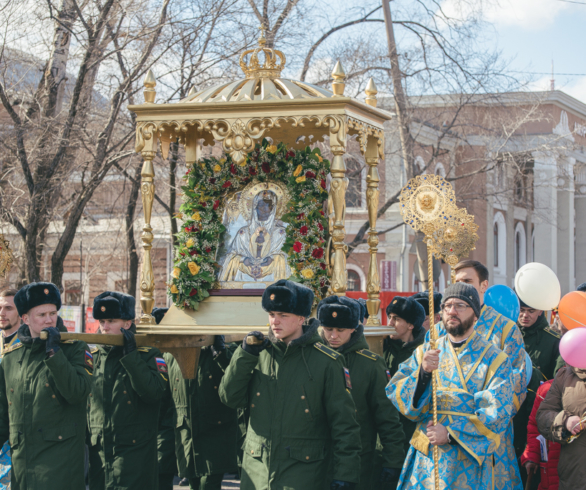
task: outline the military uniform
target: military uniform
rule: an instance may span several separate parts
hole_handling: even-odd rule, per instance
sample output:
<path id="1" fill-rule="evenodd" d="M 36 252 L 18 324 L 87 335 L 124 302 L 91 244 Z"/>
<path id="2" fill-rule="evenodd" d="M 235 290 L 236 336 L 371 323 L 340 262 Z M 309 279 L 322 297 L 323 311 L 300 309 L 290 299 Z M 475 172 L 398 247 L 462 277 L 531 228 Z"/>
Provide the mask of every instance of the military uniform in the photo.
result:
<path id="1" fill-rule="evenodd" d="M 0 490 L 10 490 L 10 476 L 12 464 L 11 465 L 10 445 L 6 441 L 0 450 Z M 4 349 L 10 349 L 19 342 L 17 331 L 7 337 L 2 337 L 0 340 L 2 343 L 2 351 L 0 354 L 0 363 L 3 356 Z"/>
<path id="2" fill-rule="evenodd" d="M 127 338 L 123 347 L 100 346 L 92 351 L 94 358 L 94 383 L 87 404 L 87 416 L 89 455 L 89 490 L 119 489 L 158 490 L 157 438 L 160 401 L 164 395 L 168 381 L 167 366 L 159 350 L 151 347 L 141 347 L 127 350 Z M 97 319 L 119 319 L 128 320 L 134 318 L 134 297 L 116 292 L 104 292 L 95 299 L 93 316 Z M 137 328 L 132 324 L 128 331 L 135 333 Z"/>
<path id="3" fill-rule="evenodd" d="M 91 383 L 91 357 L 84 342 L 63 342 L 58 352 L 48 359 L 44 341 L 31 338 L 28 325 L 22 325 L 19 330 L 20 343 L 5 349 L 0 369 L 0 440 L 5 441 L 9 438 L 12 456 L 12 490 L 78 490 L 84 487 L 84 466 L 85 406 Z"/>
<path id="4" fill-rule="evenodd" d="M 363 334 L 363 328 L 360 324 L 347 343 L 336 350 L 343 355 L 345 363 L 349 371 L 352 387 L 351 392 L 356 408 L 356 415 L 361 431 L 361 472 L 359 489 L 366 490 L 378 486 L 381 468 L 397 468 L 399 474 L 405 458 L 405 453 L 403 447 L 405 438 L 401 425 L 398 412 L 385 393 L 385 387 L 390 379 L 390 375 L 383 358 L 368 350 L 368 345 Z M 375 466 L 375 456 L 374 452 L 377 445 L 377 433 L 380 446 L 382 461 Z"/>
<path id="5" fill-rule="evenodd" d="M 167 387 L 160 406 L 157 442 L 157 452 L 159 479 L 159 485 L 158 490 L 172 490 L 174 476 L 178 474 L 178 470 L 175 449 L 175 438 L 174 429 L 175 425 L 174 421 L 175 417 L 174 412 L 173 400 Z M 167 361 L 165 353 L 163 357 Z"/>
<path id="6" fill-rule="evenodd" d="M 231 357 L 231 350 L 227 349 L 217 352 L 210 346 L 201 349 L 196 379 L 192 380 L 183 379 L 179 366 L 174 360 L 169 365 L 170 384 L 176 412 L 176 447 L 181 478 L 188 478 L 192 487 L 197 490 L 220 489 L 224 473 L 237 471 L 236 449 L 239 431 L 236 411 L 221 402 L 218 393 L 218 388 Z"/>
<path id="7" fill-rule="evenodd" d="M 553 379 L 559 355 L 559 345 L 561 336 L 549 327 L 545 314 L 541 314 L 533 326 L 525 328 L 518 324 L 525 344 L 525 350 L 531 358 L 533 366 L 533 371 L 531 379 L 528 385 L 527 396 L 513 420 L 515 452 L 519 458 L 526 447 L 527 439 L 527 429 L 529 418 L 534 402 L 537 390 L 544 381 Z M 525 481 L 524 468 L 520 467 L 523 479 Z"/>

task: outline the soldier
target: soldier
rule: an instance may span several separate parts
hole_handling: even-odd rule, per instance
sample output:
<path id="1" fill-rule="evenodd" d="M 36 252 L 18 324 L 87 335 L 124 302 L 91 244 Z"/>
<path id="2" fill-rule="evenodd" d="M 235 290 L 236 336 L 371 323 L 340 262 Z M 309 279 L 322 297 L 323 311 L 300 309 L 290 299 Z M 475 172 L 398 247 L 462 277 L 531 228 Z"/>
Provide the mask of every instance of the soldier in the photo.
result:
<path id="1" fill-rule="evenodd" d="M 317 330 L 320 323 L 314 319 L 304 322 L 311 312 L 314 295 L 310 289 L 288 280 L 279 280 L 263 291 L 262 308 L 269 313 L 270 330 L 268 340 L 258 331 L 251 332 L 234 354 L 220 386 L 220 399 L 231 408 L 250 407 L 250 418 L 244 448 L 241 484 L 241 490 L 281 489 L 298 490 L 322 490 L 326 485 L 329 454 L 333 457 L 333 481 L 329 482 L 331 490 L 355 488 L 360 478 L 360 428 L 355 418 L 355 406 L 350 393 L 350 379 L 345 379 L 342 355 L 322 344 Z M 249 336 L 263 342 L 259 345 L 252 345 L 247 340 Z"/>
<path id="2" fill-rule="evenodd" d="M 95 367 L 94 384 L 88 400 L 89 458 L 89 480 L 90 490 L 99 490 L 124 488 L 146 490 L 158 488 L 157 444 L 157 432 L 160 401 L 167 388 L 167 366 L 161 354 L 157 349 L 149 347 L 137 347 L 135 338 L 136 328 L 133 322 L 135 315 L 135 299 L 127 294 L 107 291 L 94 298 L 93 317 L 99 321 L 101 334 L 122 334 L 124 347 L 100 346 L 93 350 Z"/>
<path id="3" fill-rule="evenodd" d="M 5 349 L 0 369 L 0 442 L 4 443 L 9 438 L 12 454 L 12 488 L 22 490 L 78 490 L 84 488 L 84 466 L 85 406 L 91 383 L 92 362 L 90 353 L 85 342 L 70 341 L 60 342 L 60 332 L 56 329 L 57 315 L 61 305 L 60 293 L 56 286 L 50 283 L 31 283 L 18 291 L 14 297 L 14 303 L 23 322 L 18 331 L 19 342 Z M 45 341 L 40 338 L 42 332 L 46 332 L 48 337 Z"/>
<path id="4" fill-rule="evenodd" d="M 326 344 L 344 356 L 345 364 L 350 373 L 352 386 L 351 392 L 356 408 L 356 416 L 361 429 L 361 472 L 359 490 L 369 490 L 374 487 L 378 488 L 382 484 L 397 484 L 405 456 L 403 446 L 405 437 L 399 419 L 399 413 L 385 394 L 385 388 L 391 377 L 383 358 L 368 350 L 363 327 L 360 323 L 361 304 L 347 297 L 330 296 L 319 302 L 317 316 L 322 328 L 322 338 Z M 374 453 L 378 434 L 383 461 L 382 469 L 374 473 Z"/>
<path id="5" fill-rule="evenodd" d="M 388 325 L 395 329 L 396 333 L 384 341 L 384 356 L 391 378 L 397 372 L 399 365 L 409 359 L 417 347 L 423 344 L 426 332 L 422 325 L 425 318 L 425 311 L 422 305 L 412 297 L 405 297 L 397 296 L 391 300 L 386 309 L 388 320 Z M 400 414 L 400 418 L 405 436 L 404 441 L 405 455 L 410 446 L 410 441 L 416 426 L 415 422 Z"/>
<path id="6" fill-rule="evenodd" d="M 426 316 L 422 326 L 425 331 L 429 331 L 430 326 L 429 311 L 429 294 L 428 290 L 423 292 L 419 292 L 412 296 L 412 299 L 416 300 L 424 308 Z M 438 292 L 433 292 L 434 306 L 434 310 L 433 325 L 434 325 L 441 321 L 441 307 L 442 295 Z"/>

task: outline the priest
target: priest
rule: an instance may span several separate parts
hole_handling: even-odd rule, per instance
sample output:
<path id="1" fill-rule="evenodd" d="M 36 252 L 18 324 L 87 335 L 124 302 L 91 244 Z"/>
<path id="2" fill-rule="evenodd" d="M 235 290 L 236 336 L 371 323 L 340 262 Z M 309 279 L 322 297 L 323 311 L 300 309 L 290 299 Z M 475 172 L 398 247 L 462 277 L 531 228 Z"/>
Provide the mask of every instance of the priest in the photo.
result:
<path id="1" fill-rule="evenodd" d="M 507 356 L 475 331 L 474 325 L 480 314 L 480 299 L 475 288 L 462 282 L 446 288 L 442 305 L 442 317 L 447 333 L 437 341 L 436 349 L 432 349 L 428 342 L 420 346 L 409 360 L 402 364 L 387 386 L 387 395 L 402 414 L 418 423 L 416 428 L 397 489 L 434 489 L 433 445 L 439 447 L 439 464 L 440 488 L 472 488 L 476 490 L 492 490 L 494 479 L 493 455 L 501 442 L 501 436 L 508 427 L 513 405 L 512 367 Z M 432 397 L 432 376 L 437 376 L 438 424 L 433 426 Z"/>

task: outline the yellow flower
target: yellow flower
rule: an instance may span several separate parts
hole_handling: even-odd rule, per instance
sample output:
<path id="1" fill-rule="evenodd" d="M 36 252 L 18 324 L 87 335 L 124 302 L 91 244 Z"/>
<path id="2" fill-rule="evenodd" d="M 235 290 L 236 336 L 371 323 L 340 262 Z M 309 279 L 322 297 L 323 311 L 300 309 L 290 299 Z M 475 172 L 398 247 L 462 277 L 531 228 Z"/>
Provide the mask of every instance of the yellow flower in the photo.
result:
<path id="1" fill-rule="evenodd" d="M 247 165 L 249 161 L 248 159 L 245 159 L 241 162 L 237 164 L 242 167 L 243 167 Z"/>
<path id="2" fill-rule="evenodd" d="M 196 275 L 199 272 L 200 268 L 195 262 L 189 262 L 188 265 L 190 271 L 192 275 Z"/>
<path id="3" fill-rule="evenodd" d="M 205 168 L 205 163 L 201 162 L 199 163 L 201 164 L 199 164 L 202 170 L 203 169 Z"/>
<path id="4" fill-rule="evenodd" d="M 306 178 L 305 176 L 301 176 L 296 179 L 296 182 L 299 183 L 303 182 L 307 179 Z"/>
<path id="5" fill-rule="evenodd" d="M 270 145 L 272 146 L 268 146 L 266 149 L 267 152 L 274 154 L 276 153 L 278 149 L 276 145 Z"/>
<path id="6" fill-rule="evenodd" d="M 319 155 L 317 155 L 318 159 L 318 160 L 321 164 L 323 162 L 323 158 Z"/>
<path id="7" fill-rule="evenodd" d="M 191 219 L 198 221 L 202 220 L 201 219 L 200 213 L 196 211 L 191 217 Z"/>
<path id="8" fill-rule="evenodd" d="M 221 171 L 221 166 L 218 164 L 217 164 L 213 167 L 213 171 L 216 172 L 216 173 Z"/>
<path id="9" fill-rule="evenodd" d="M 302 171 L 302 166 L 300 163 L 294 172 L 293 176 L 296 177 L 300 175 Z"/>
<path id="10" fill-rule="evenodd" d="M 183 219 L 183 216 L 181 212 L 180 212 L 173 214 L 173 217 L 179 219 Z"/>
<path id="11" fill-rule="evenodd" d="M 302 269 L 301 274 L 304 278 L 309 279 L 313 278 L 314 274 L 313 270 L 307 268 L 303 270 Z"/>
<path id="12" fill-rule="evenodd" d="M 189 238 L 186 243 L 186 247 L 190 248 L 194 246 L 195 243 L 193 239 L 191 238 Z"/>
<path id="13" fill-rule="evenodd" d="M 172 277 L 176 278 L 180 278 L 179 277 L 181 273 L 181 269 L 177 267 L 173 268 Z"/>
<path id="14" fill-rule="evenodd" d="M 171 293 L 176 294 L 180 293 L 179 292 L 179 291 L 175 284 L 173 284 L 170 289 Z"/>
<path id="15" fill-rule="evenodd" d="M 224 165 L 223 164 L 226 162 L 226 158 L 222 158 L 219 160 L 220 164 Z"/>

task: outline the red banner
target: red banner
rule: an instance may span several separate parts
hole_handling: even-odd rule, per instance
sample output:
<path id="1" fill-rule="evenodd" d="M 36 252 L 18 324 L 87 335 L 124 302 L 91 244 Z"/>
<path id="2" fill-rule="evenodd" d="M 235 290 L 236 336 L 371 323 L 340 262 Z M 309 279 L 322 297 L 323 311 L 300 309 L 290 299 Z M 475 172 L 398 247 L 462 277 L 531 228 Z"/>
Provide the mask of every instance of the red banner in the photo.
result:
<path id="1" fill-rule="evenodd" d="M 92 307 L 88 307 L 86 311 L 85 333 L 98 333 L 99 325 L 99 321 L 94 319 L 93 316 L 93 309 Z"/>
<path id="2" fill-rule="evenodd" d="M 380 292 L 381 307 L 381 322 L 383 325 L 387 325 L 386 307 L 391 301 L 394 297 L 399 296 L 407 297 L 416 294 L 415 292 L 405 292 L 385 291 Z M 355 299 L 362 298 L 366 300 L 368 296 L 366 292 L 354 291 L 350 291 L 346 293 L 348 297 Z"/>

